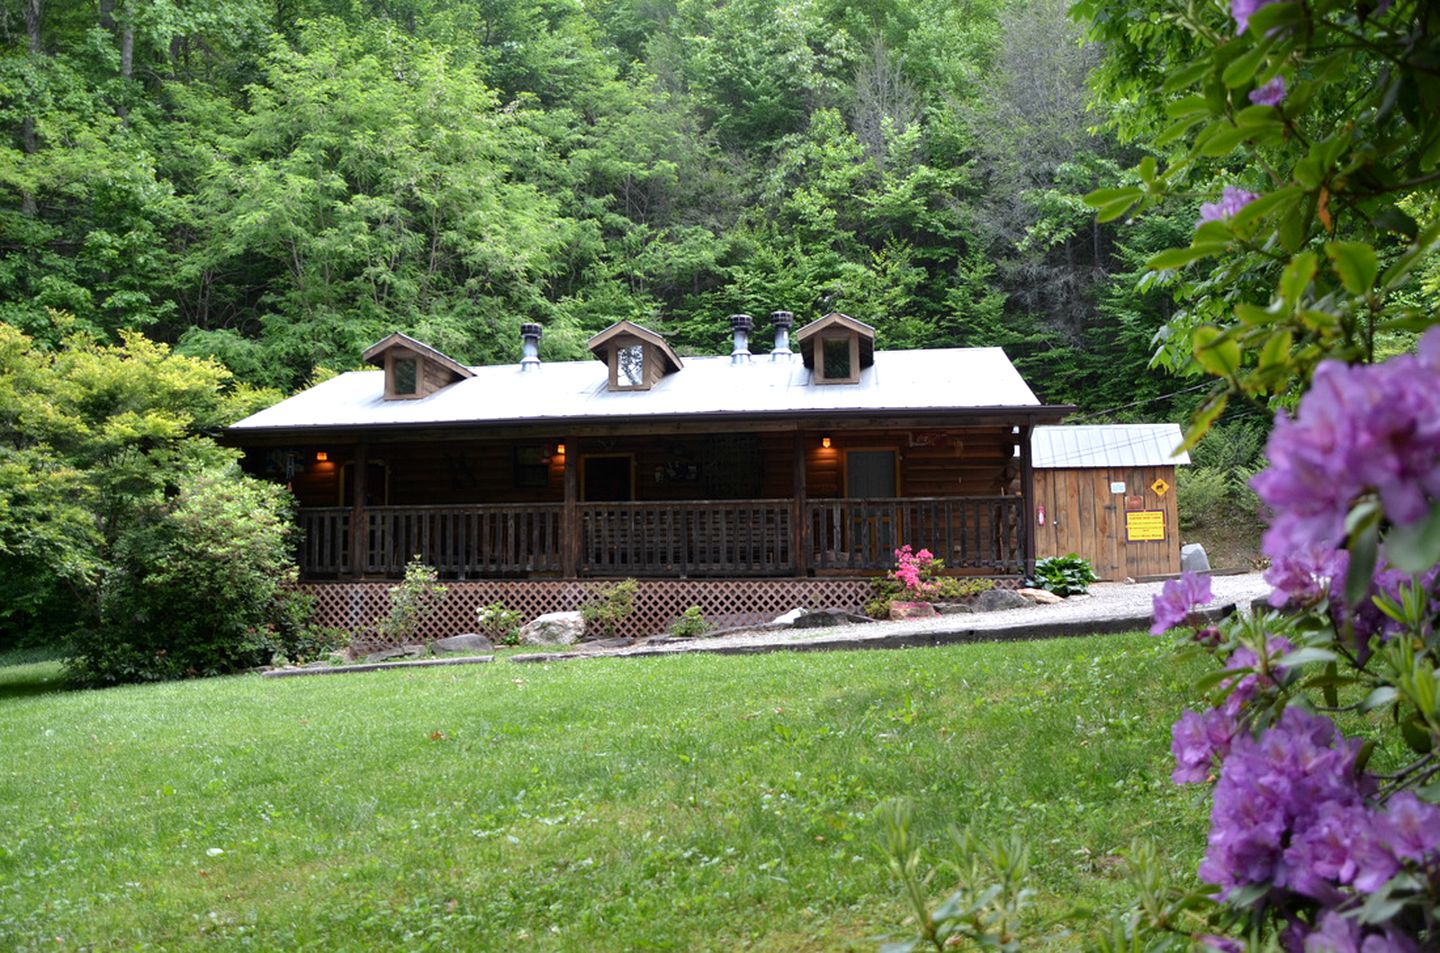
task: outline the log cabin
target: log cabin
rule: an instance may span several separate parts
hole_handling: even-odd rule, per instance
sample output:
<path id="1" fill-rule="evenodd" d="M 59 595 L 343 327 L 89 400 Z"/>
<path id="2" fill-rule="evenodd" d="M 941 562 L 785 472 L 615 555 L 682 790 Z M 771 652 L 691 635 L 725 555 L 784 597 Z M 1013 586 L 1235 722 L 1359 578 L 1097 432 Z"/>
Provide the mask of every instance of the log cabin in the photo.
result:
<path id="1" fill-rule="evenodd" d="M 661 335 L 630 321 L 618 322 L 590 339 L 588 361 L 541 362 L 539 325 L 524 324 L 518 364 L 469 367 L 404 334 L 391 334 L 363 353 L 375 370 L 343 373 L 232 425 L 225 439 L 244 449 L 247 470 L 289 485 L 298 502 L 301 580 L 331 601 L 401 575 L 408 560 L 417 556 L 457 585 L 476 582 L 475 600 L 503 592 L 530 611 L 574 608 L 577 581 L 633 577 L 674 593 L 670 602 L 705 605 L 706 593 L 726 592 L 724 618 L 764 615 L 735 593 L 779 591 L 772 603 L 855 602 L 865 579 L 893 568 L 897 546 L 927 547 L 957 572 L 1018 579 L 1033 567 L 1036 540 L 1030 434 L 1038 424 L 1055 422 L 1073 408 L 1041 404 L 1000 348 L 877 351 L 873 327 L 840 313 L 824 315 L 792 334 L 793 315 L 773 312 L 773 343 L 768 353 L 751 353 L 751 317 L 731 316 L 732 354 L 681 358 Z"/>

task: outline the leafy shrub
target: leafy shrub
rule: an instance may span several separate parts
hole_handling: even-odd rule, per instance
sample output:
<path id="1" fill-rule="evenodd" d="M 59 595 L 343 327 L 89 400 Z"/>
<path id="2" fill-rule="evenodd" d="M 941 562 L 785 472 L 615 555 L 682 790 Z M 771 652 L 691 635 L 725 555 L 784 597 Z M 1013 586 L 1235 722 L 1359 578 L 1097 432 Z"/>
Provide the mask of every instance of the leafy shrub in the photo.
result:
<path id="1" fill-rule="evenodd" d="M 295 579 L 289 493 L 282 487 L 245 476 L 229 468 L 182 476 L 175 496 L 143 511 L 119 535 L 101 594 L 99 625 L 82 627 L 71 641 L 70 676 L 80 684 L 101 685 L 229 673 L 265 663 L 281 647 L 282 633 L 304 632 L 309 603 L 291 598 L 284 587 Z"/>
<path id="2" fill-rule="evenodd" d="M 1037 561 L 1035 568 L 1036 580 L 1041 587 L 1060 596 L 1086 593 L 1091 583 L 1099 579 L 1088 562 L 1073 552 L 1062 557 L 1049 557 Z"/>
<path id="3" fill-rule="evenodd" d="M 995 584 L 992 580 L 974 577 L 939 576 L 937 571 L 924 581 L 926 588 L 924 600 L 935 602 L 960 601 L 966 600 L 992 588 Z M 871 579 L 871 597 L 864 605 L 863 612 L 872 618 L 881 619 L 889 618 L 891 603 L 897 599 L 910 600 L 914 598 L 906 587 L 893 573 Z M 939 563 L 943 569 L 943 563 L 935 559 L 931 564 Z"/>
<path id="4" fill-rule="evenodd" d="M 1192 466 L 1176 468 L 1176 487 L 1180 526 L 1185 530 L 1211 524 L 1218 514 L 1226 511 L 1231 491 L 1231 484 L 1226 471 L 1215 468 Z"/>
<path id="5" fill-rule="evenodd" d="M 715 627 L 704 619 L 700 606 L 695 605 L 687 608 L 680 617 L 674 620 L 669 627 L 669 633 L 673 636 L 680 638 L 700 637 Z"/>
<path id="6" fill-rule="evenodd" d="M 276 665 L 281 658 L 299 664 L 314 661 L 349 648 L 352 638 L 350 632 L 342 628 L 318 626 L 309 621 L 313 613 L 315 601 L 314 597 L 286 589 L 280 596 L 281 604 L 279 617 L 272 629 L 271 647 L 272 655 L 271 662 Z"/>
<path id="7" fill-rule="evenodd" d="M 590 599 L 581 605 L 580 610 L 587 625 L 598 625 L 607 636 L 614 634 L 620 621 L 632 614 L 634 607 L 634 598 L 638 588 L 636 579 L 630 578 L 609 586 L 602 587 L 593 593 Z"/>
<path id="8" fill-rule="evenodd" d="M 904 800 L 883 803 L 877 813 L 882 829 L 882 848 L 891 873 L 899 881 L 915 924 L 914 935 L 881 948 L 888 953 L 979 948 L 1015 953 L 1034 946 L 1035 937 L 1026 933 L 1025 914 L 1036 892 L 1028 885 L 1030 846 L 1015 833 L 1004 839 L 983 840 L 971 829 L 951 828 L 954 859 L 944 864 L 953 883 L 958 878 L 957 890 L 932 911 L 926 889 L 939 871 L 924 868 L 920 840 L 912 830 L 913 808 Z"/>
<path id="9" fill-rule="evenodd" d="M 504 645 L 520 645 L 520 628 L 522 617 L 520 612 L 507 609 L 502 602 L 498 601 L 477 609 L 477 623 L 481 630 L 497 644 Z"/>
<path id="10" fill-rule="evenodd" d="M 389 588 L 390 608 L 388 616 L 376 627 L 377 635 L 388 641 L 402 644 L 414 641 L 421 628 L 448 595 L 448 588 L 438 584 L 438 572 L 415 556 L 407 563 L 405 575 L 400 585 Z"/>

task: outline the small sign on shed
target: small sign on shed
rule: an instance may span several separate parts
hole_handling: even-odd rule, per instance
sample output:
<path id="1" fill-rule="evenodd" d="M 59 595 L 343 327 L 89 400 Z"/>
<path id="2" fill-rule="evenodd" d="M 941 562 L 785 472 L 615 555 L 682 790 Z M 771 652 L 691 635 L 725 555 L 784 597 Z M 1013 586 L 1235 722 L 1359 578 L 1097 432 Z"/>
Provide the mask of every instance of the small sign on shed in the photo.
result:
<path id="1" fill-rule="evenodd" d="M 1165 537 L 1165 514 L 1163 510 L 1130 511 L 1126 515 L 1127 542 L 1152 541 L 1163 541 Z"/>

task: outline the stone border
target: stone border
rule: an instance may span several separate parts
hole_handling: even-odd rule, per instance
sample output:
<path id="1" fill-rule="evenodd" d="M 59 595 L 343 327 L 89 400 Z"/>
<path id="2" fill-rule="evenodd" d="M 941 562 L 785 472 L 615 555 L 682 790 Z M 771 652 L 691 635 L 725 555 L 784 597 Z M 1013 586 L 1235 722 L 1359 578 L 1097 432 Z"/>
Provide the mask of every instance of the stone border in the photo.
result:
<path id="1" fill-rule="evenodd" d="M 802 641 L 770 641 L 706 646 L 703 639 L 691 641 L 682 646 L 621 648 L 610 651 L 543 653 L 510 656 L 508 661 L 522 663 L 568 661 L 577 659 L 654 657 L 683 654 L 747 655 L 786 652 L 868 650 L 932 647 L 983 642 L 1019 641 L 1115 634 L 1148 629 L 1152 620 L 1148 614 L 1098 619 L 1070 620 L 1028 623 L 998 628 L 979 628 L 961 627 L 912 633 L 893 633 L 872 636 L 864 634 L 864 626 L 852 627 L 861 630 L 850 634 L 839 634 Z M 1220 607 L 1196 611 L 1196 615 L 1208 621 L 1216 621 L 1237 611 L 1234 603 Z"/>
<path id="2" fill-rule="evenodd" d="M 477 664 L 494 662 L 495 655 L 483 656 L 459 656 L 452 658 L 378 662 L 343 665 L 274 669 L 261 672 L 262 677 L 275 678 L 315 675 L 370 672 L 396 669 Z"/>

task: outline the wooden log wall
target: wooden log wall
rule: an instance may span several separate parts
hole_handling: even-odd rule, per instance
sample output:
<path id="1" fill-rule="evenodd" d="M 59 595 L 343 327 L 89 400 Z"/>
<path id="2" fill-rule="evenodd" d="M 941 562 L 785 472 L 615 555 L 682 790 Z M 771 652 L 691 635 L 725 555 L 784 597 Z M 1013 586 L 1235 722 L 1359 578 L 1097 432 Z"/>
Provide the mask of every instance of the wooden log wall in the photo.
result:
<path id="1" fill-rule="evenodd" d="M 899 461 L 898 493 L 905 497 L 987 496 L 1016 492 L 1018 464 L 1008 426 L 917 432 L 878 430 L 740 433 L 711 436 L 645 436 L 586 439 L 582 454 L 629 454 L 634 456 L 636 501 L 675 501 L 717 499 L 790 499 L 794 494 L 794 443 L 801 442 L 808 498 L 845 497 L 845 454 L 852 450 L 893 450 Z M 564 499 L 564 457 L 553 452 L 564 436 L 545 441 L 491 441 L 377 442 L 367 445 L 373 485 L 383 472 L 384 487 L 370 486 L 371 503 L 396 506 L 558 502 Z M 354 446 L 305 447 L 294 454 L 297 470 L 289 482 L 302 507 L 341 506 L 342 478 L 353 480 Z M 543 486 L 517 486 L 516 447 L 548 457 Z M 285 452 L 258 450 L 247 460 L 247 470 L 286 483 L 279 466 Z M 718 474 L 717 469 L 732 465 L 739 472 Z M 314 459 L 320 449 L 328 455 L 327 462 Z M 830 436 L 831 447 L 822 447 L 822 437 Z"/>
<path id="2" fill-rule="evenodd" d="M 1059 556 L 1073 552 L 1089 560 L 1102 581 L 1179 573 L 1180 565 L 1180 540 L 1174 466 L 1138 468 L 1044 469 L 1035 470 L 1035 505 L 1045 509 L 1045 524 L 1036 526 L 1038 557 Z M 1161 513 L 1165 536 L 1164 540 L 1127 542 L 1126 508 Z M 1158 478 L 1169 486 L 1163 496 L 1153 487 Z M 1126 486 L 1123 494 L 1112 491 L 1112 483 Z"/>

